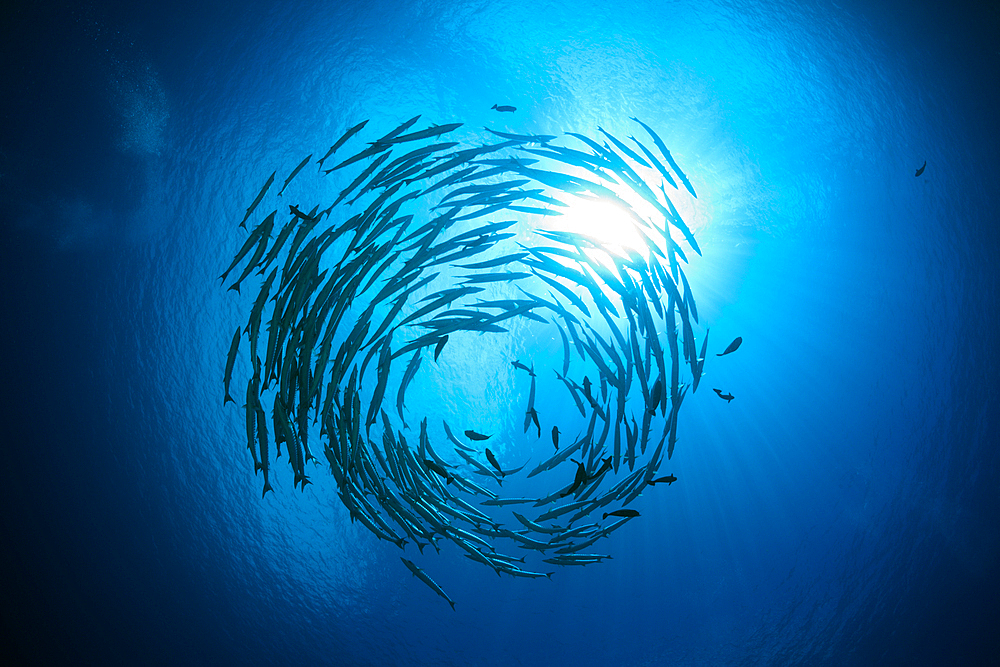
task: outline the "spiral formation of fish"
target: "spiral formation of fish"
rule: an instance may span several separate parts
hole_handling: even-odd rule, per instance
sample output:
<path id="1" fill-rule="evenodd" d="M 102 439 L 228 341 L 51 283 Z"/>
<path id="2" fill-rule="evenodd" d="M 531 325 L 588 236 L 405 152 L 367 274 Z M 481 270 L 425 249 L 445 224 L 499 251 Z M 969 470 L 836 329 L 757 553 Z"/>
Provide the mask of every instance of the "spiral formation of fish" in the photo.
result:
<path id="1" fill-rule="evenodd" d="M 237 358 L 246 366 L 245 439 L 266 494 L 283 447 L 297 487 L 328 471 L 349 514 L 377 536 L 404 549 L 412 543 L 425 558 L 449 544 L 499 574 L 533 578 L 553 575 L 555 566 L 585 565 L 612 558 L 593 547 L 639 514 L 627 506 L 658 483 L 677 479 L 658 472 L 676 444 L 679 410 L 688 388 L 696 390 L 703 371 L 708 331 L 696 349 L 697 308 L 685 273 L 686 249 L 702 252 L 669 196 L 697 196 L 654 129 L 632 118 L 651 147 L 632 136 L 626 144 L 598 127 L 600 137 L 520 135 L 486 129 L 478 144 L 447 140 L 462 124 L 435 125 L 412 132 L 419 116 L 364 144 L 366 121 L 348 129 L 319 161 L 309 156 L 287 177 L 278 197 L 307 164 L 320 164 L 316 179 L 358 174 L 333 198 L 310 208 L 286 203 L 247 227 L 275 180 L 270 176 L 239 225 L 250 233 L 221 278 L 234 291 L 252 281 L 260 285 L 246 323 L 237 327 L 227 360 L 224 403 L 234 400 L 230 393 Z M 490 410 L 474 410 L 462 396 L 440 397 L 438 414 L 413 414 L 406 406 L 407 393 L 424 377 L 424 391 L 443 391 L 449 373 L 462 373 L 501 365 L 519 390 L 502 392 Z M 617 244 L 559 222 L 574 206 L 612 211 L 639 243 Z M 452 605 L 454 601 L 419 567 L 405 557 L 404 564 Z M 562 360 L 546 368 L 531 359 L 534 350 L 545 361 Z M 497 349 L 522 351 L 518 358 L 498 357 Z M 353 145 L 363 149 L 329 167 Z M 509 345 L 493 345 L 500 337 L 515 337 Z"/>

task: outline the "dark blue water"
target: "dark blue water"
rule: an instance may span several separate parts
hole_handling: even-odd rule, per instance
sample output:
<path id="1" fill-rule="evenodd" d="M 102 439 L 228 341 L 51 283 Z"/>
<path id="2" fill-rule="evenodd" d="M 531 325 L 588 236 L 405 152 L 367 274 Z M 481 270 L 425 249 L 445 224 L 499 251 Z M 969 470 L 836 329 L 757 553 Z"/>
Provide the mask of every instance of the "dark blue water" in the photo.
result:
<path id="1" fill-rule="evenodd" d="M 4 437 L 2 626 L 5 654 L 27 664 L 283 664 L 306 661 L 338 665 L 884 665 L 992 664 L 998 648 L 998 512 L 997 300 L 1000 13 L 973 3 L 958 10 L 904 3 L 469 3 L 222 5 L 164 3 L 142 9 L 106 4 L 15 5 L 1 14 L 0 240 L 5 381 L 1 384 Z M 681 208 L 705 253 L 688 270 L 714 353 L 739 334 L 745 342 L 736 355 L 706 363 L 706 383 L 737 395 L 729 405 L 704 388 L 683 403 L 677 449 L 664 469 L 680 481 L 636 503 L 643 516 L 606 541 L 614 560 L 536 581 L 498 577 L 451 549 L 419 561 L 457 602 L 454 612 L 401 566 L 398 550 L 351 521 L 318 468 L 305 492 L 292 491 L 290 470 L 278 465 L 276 491 L 263 500 L 241 437 L 241 413 L 221 405 L 221 378 L 230 337 L 253 297 L 225 293 L 217 278 L 244 238 L 235 225 L 268 173 L 287 173 L 308 153 L 325 150 L 347 127 L 367 117 L 382 132 L 420 112 L 426 120 L 531 132 L 631 132 L 630 115 L 656 127 L 700 194 Z M 313 180 L 294 196 L 320 197 L 335 186 Z M 409 409 L 436 406 L 439 396 L 428 390 Z M 512 117 L 489 110 L 496 102 L 518 106 Z"/>

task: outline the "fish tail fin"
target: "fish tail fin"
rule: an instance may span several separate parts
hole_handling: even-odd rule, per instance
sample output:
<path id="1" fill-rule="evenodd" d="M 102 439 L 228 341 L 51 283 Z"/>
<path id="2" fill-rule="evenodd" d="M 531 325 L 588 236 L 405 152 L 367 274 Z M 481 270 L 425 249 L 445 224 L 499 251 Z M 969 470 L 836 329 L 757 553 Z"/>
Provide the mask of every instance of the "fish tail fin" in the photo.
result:
<path id="1" fill-rule="evenodd" d="M 545 573 L 545 575 L 550 581 L 553 573 L 554 575 L 554 572 L 548 572 L 550 573 Z"/>
<path id="2" fill-rule="evenodd" d="M 450 601 L 448 601 L 451 606 L 452 609 L 455 610 L 455 605 L 454 601 L 448 600 Z"/>
<path id="3" fill-rule="evenodd" d="M 225 406 L 228 402 L 234 402 L 235 405 L 235 400 L 230 396 L 228 392 L 225 395 L 224 401 L 223 405 Z"/>
<path id="4" fill-rule="evenodd" d="M 273 494 L 273 489 L 269 483 L 269 482 L 265 481 L 265 482 L 262 493 L 262 498 L 265 496 L 268 491 L 272 491 Z"/>
<path id="5" fill-rule="evenodd" d="M 240 293 L 240 289 L 239 282 L 237 282 L 230 286 L 227 291 L 231 290 L 235 290 L 239 293 Z"/>
<path id="6" fill-rule="evenodd" d="M 495 104 L 490 108 L 494 110 L 498 108 L 497 104 Z"/>
<path id="7" fill-rule="evenodd" d="M 608 514 L 609 513 L 604 513 L 602 519 L 603 520 L 605 520 L 607 518 Z"/>

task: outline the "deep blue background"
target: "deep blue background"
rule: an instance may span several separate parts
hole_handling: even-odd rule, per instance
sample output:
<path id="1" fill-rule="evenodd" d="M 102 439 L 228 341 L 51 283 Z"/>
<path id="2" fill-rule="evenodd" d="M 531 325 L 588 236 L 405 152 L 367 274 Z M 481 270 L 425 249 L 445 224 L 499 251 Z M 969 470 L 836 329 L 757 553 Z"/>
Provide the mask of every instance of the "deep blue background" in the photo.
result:
<path id="1" fill-rule="evenodd" d="M 203 3 L 128 6 L 18 3 L 0 13 L 0 252 L 3 372 L 2 618 L 5 654 L 24 662 L 335 664 L 990 664 L 998 646 L 997 355 L 997 306 L 1000 36 L 998 9 L 974 3 L 956 11 L 933 3 L 803 3 L 777 7 L 677 2 L 613 7 L 587 3 L 332 5 L 291 9 L 262 3 L 235 8 Z M 670 503 L 645 502 L 643 522 L 608 546 L 616 560 L 538 582 L 498 580 L 452 554 L 421 562 L 459 601 L 457 615 L 404 572 L 394 550 L 355 528 L 321 491 L 292 494 L 288 481 L 264 504 L 239 444 L 239 417 L 217 406 L 222 362 L 240 306 L 212 280 L 237 242 L 233 221 L 271 170 L 287 171 L 362 117 L 386 127 L 423 111 L 431 121 L 500 122 L 486 110 L 495 102 L 517 104 L 514 131 L 618 129 L 634 114 L 660 129 L 700 193 L 694 218 L 706 258 L 692 266 L 693 285 L 716 346 L 741 333 L 747 342 L 729 366 L 708 369 L 739 397 L 728 407 L 706 391 L 685 403 Z"/>

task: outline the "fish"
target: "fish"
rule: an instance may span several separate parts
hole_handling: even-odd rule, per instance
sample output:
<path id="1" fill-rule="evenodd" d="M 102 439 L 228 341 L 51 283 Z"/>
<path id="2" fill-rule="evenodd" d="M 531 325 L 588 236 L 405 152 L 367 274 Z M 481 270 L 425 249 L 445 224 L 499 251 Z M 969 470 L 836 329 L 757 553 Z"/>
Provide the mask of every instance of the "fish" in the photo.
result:
<path id="1" fill-rule="evenodd" d="M 638 123 L 649 133 L 655 144 L 669 163 L 671 168 L 677 173 L 685 187 L 694 198 L 698 198 L 687 177 L 678 167 L 658 135 L 646 124 L 634 117 L 630 118 Z"/>
<path id="2" fill-rule="evenodd" d="M 663 477 L 647 482 L 648 485 L 654 485 L 662 482 L 666 482 L 668 486 L 678 480 L 673 474 Z"/>
<path id="3" fill-rule="evenodd" d="M 260 243 L 268 238 L 273 227 L 274 215 L 278 212 L 275 210 L 264 219 L 252 232 L 234 258 L 231 264 L 220 277 L 221 280 L 225 281 L 228 275 L 239 263 L 243 258 L 255 244 L 260 248 Z M 252 259 L 250 269 L 251 271 L 256 261 Z"/>
<path id="4" fill-rule="evenodd" d="M 740 346 L 742 342 L 742 337 L 737 337 L 728 346 L 723 353 L 718 353 L 717 356 L 723 356 L 731 353 L 737 350 Z"/>
<path id="5" fill-rule="evenodd" d="M 596 403 L 595 402 L 591 392 L 592 383 L 587 376 L 584 376 L 583 384 L 584 394 L 592 406 Z"/>
<path id="6" fill-rule="evenodd" d="M 435 347 L 433 355 L 433 360 L 436 362 L 449 338 L 449 335 L 443 335 L 438 341 Z"/>
<path id="7" fill-rule="evenodd" d="M 494 104 L 491 108 L 492 110 L 496 110 L 499 112 L 515 112 L 517 107 L 506 105 L 500 105 Z"/>
<path id="8" fill-rule="evenodd" d="M 632 518 L 640 516 L 639 512 L 635 510 L 629 509 L 620 509 L 608 513 L 604 513 L 602 518 L 605 519 L 609 516 L 615 516 L 628 518 Z"/>
<path id="9" fill-rule="evenodd" d="M 557 426 L 553 426 L 551 433 L 554 446 L 557 451 L 560 444 L 558 444 L 559 440 L 559 436 L 560 432 Z"/>
<path id="10" fill-rule="evenodd" d="M 425 466 L 446 480 L 446 484 L 450 484 L 452 480 L 451 476 L 443 466 L 433 460 L 427 459 L 423 460 Z"/>
<path id="11" fill-rule="evenodd" d="M 297 217 L 307 221 L 316 221 L 318 220 L 314 217 L 302 212 L 296 205 L 289 205 L 290 212 Z"/>
<path id="12" fill-rule="evenodd" d="M 609 456 L 602 460 L 602 465 L 595 473 L 591 478 L 593 480 L 599 479 L 600 477 L 612 468 L 613 457 Z"/>
<path id="13" fill-rule="evenodd" d="M 286 179 L 281 189 L 278 194 L 278 196 L 281 196 L 284 190 L 290 182 L 301 170 L 309 161 L 312 158 L 313 154 L 310 154 L 298 165 Z"/>
<path id="14" fill-rule="evenodd" d="M 731 394 L 723 394 L 721 390 L 713 388 L 713 391 L 715 391 L 719 397 L 727 401 L 727 403 L 734 399 L 734 396 Z"/>
<path id="15" fill-rule="evenodd" d="M 386 144 L 391 140 L 407 130 L 415 124 L 420 119 L 421 115 L 418 115 L 397 126 L 394 130 L 375 141 L 371 145 Z"/>
<path id="16" fill-rule="evenodd" d="M 379 144 L 394 144 L 435 137 L 452 131 L 463 125 L 463 123 L 453 123 L 439 126 L 433 126 L 429 128 L 408 134 L 399 136 L 389 139 L 379 140 Z"/>
<path id="17" fill-rule="evenodd" d="M 651 165 L 649 164 L 635 153 L 622 142 L 598 126 L 597 130 L 606 136 L 618 149 L 635 162 L 647 168 L 651 168 Z"/>
<path id="18" fill-rule="evenodd" d="M 489 439 L 492 435 L 484 435 L 477 432 L 473 430 L 467 430 L 463 433 L 471 440 L 478 441 L 483 441 Z"/>
<path id="19" fill-rule="evenodd" d="M 926 160 L 923 165 L 919 168 L 916 171 L 915 176 L 918 177 L 923 173 L 926 167 L 927 163 Z"/>
<path id="20" fill-rule="evenodd" d="M 555 139 L 556 135 L 521 135 L 501 132 L 492 130 L 484 127 L 486 131 L 499 137 L 518 142 L 533 143 L 539 143 L 544 144 Z"/>
<path id="21" fill-rule="evenodd" d="M 262 494 L 262 499 L 270 489 L 273 494 L 273 489 L 269 482 L 269 462 L 268 437 L 266 423 L 266 415 L 259 401 L 255 401 L 255 407 L 257 430 L 260 448 L 260 467 L 263 473 L 264 483 Z"/>
<path id="22" fill-rule="evenodd" d="M 650 392 L 650 396 L 647 405 L 648 414 L 655 416 L 656 409 L 661 403 L 663 396 L 663 385 L 662 378 L 657 378 Z"/>
<path id="23" fill-rule="evenodd" d="M 501 475 L 503 478 L 505 474 L 494 455 L 489 448 L 485 448 L 485 454 L 487 458 L 490 463 Z"/>
<path id="24" fill-rule="evenodd" d="M 273 182 L 277 171 L 274 171 L 265 183 L 252 203 L 247 209 L 244 219 L 241 222 L 239 226 L 245 228 L 245 223 L 265 195 L 270 186 Z"/>
<path id="25" fill-rule="evenodd" d="M 324 161 L 333 154 L 345 143 L 358 132 L 367 124 L 368 120 L 367 119 L 348 129 L 330 148 L 325 156 L 318 161 L 321 170 Z"/>
<path id="26" fill-rule="evenodd" d="M 436 593 L 447 601 L 453 610 L 455 609 L 455 603 L 436 582 L 427 575 L 423 570 L 407 559 L 400 557 L 402 561 L 411 572 L 422 581 Z"/>
<path id="27" fill-rule="evenodd" d="M 229 402 L 235 402 L 230 393 L 230 385 L 234 366 L 239 347 L 240 339 L 241 327 L 238 326 L 234 335 L 228 354 L 224 378 L 225 394 L 223 406 Z"/>
<path id="28" fill-rule="evenodd" d="M 705 335 L 700 353 L 692 369 L 693 373 L 693 384 L 692 391 L 696 392 L 703 374 L 705 360 L 709 333 L 710 330 L 706 329 Z"/>
<path id="29" fill-rule="evenodd" d="M 532 407 L 527 411 L 527 415 L 529 416 L 531 420 L 536 426 L 538 430 L 538 436 L 540 438 L 541 430 L 538 418 L 537 411 Z"/>
<path id="30" fill-rule="evenodd" d="M 418 348 L 414 353 L 404 373 L 403 379 L 401 380 L 397 394 L 397 411 L 401 421 L 405 422 L 403 411 L 405 396 L 405 392 L 408 386 L 417 372 L 421 362 L 420 351 Z"/>
<path id="31" fill-rule="evenodd" d="M 586 483 L 587 479 L 586 467 L 583 463 L 572 460 L 578 466 L 573 483 L 566 491 L 561 493 L 559 497 L 565 497 L 573 493 L 582 485 Z"/>
<path id="32" fill-rule="evenodd" d="M 535 377 L 535 374 L 532 369 L 526 366 L 518 360 L 515 360 L 510 363 L 517 369 L 527 371 L 530 377 Z"/>

